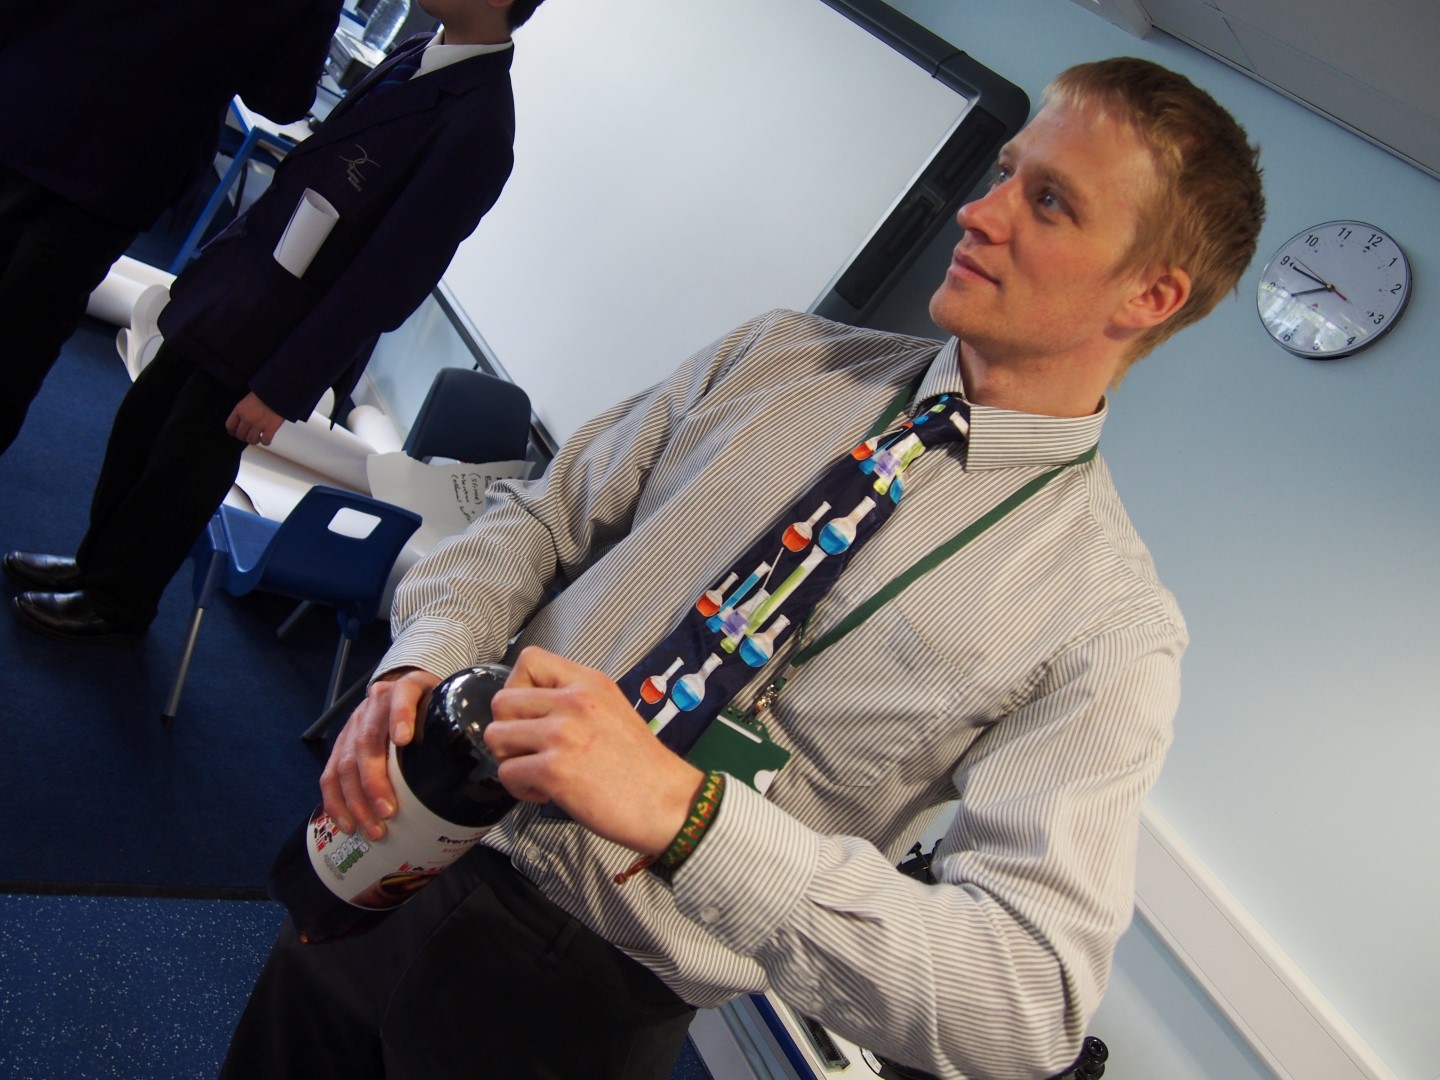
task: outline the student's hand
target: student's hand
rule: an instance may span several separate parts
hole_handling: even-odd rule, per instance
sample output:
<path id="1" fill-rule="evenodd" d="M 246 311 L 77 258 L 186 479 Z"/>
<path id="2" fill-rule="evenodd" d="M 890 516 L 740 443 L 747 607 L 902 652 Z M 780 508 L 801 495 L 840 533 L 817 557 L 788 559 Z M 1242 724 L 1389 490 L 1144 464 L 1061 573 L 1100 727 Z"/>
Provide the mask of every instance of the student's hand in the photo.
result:
<path id="1" fill-rule="evenodd" d="M 506 686 L 492 700 L 493 721 L 485 731 L 485 743 L 500 762 L 499 779 L 519 799 L 534 802 L 554 801 L 579 823 L 603 837 L 644 855 L 662 854 L 683 825 L 705 774 L 661 744 L 608 676 L 532 646 L 521 653 Z"/>
<path id="2" fill-rule="evenodd" d="M 233 409 L 226 422 L 226 431 L 235 438 L 252 445 L 257 444 L 268 447 L 281 424 L 285 422 L 283 417 L 265 404 L 254 392 L 249 392 Z"/>
<path id="3" fill-rule="evenodd" d="M 417 668 L 402 668 L 385 674 L 371 684 L 363 703 L 354 711 L 337 738 L 320 780 L 325 811 L 345 833 L 352 833 L 358 825 L 371 840 L 379 840 L 385 833 L 384 820 L 395 813 L 396 797 L 387 775 L 388 744 L 406 745 L 412 738 L 419 708 L 426 702 L 428 693 L 441 681 L 441 677 Z"/>

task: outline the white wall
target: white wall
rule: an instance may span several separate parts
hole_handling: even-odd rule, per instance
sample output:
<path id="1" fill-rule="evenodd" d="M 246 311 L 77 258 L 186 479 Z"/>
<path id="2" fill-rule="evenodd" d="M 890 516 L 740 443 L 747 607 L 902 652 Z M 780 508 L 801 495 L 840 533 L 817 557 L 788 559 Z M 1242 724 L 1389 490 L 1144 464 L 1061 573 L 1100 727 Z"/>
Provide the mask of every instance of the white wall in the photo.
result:
<path id="1" fill-rule="evenodd" d="M 1426 323 L 1440 308 L 1431 283 L 1440 278 L 1440 183 L 1235 71 L 1158 32 L 1137 40 L 1066 0 L 892 0 L 894 6 L 1037 96 L 1049 77 L 1071 63 L 1122 53 L 1150 58 L 1188 75 L 1234 112 L 1261 147 L 1270 211 L 1258 254 L 1235 299 L 1143 361 L 1115 396 L 1102 447 L 1128 508 L 1186 614 L 1192 635 L 1175 746 L 1151 803 L 1401 1080 L 1430 1080 L 1440 1074 L 1440 919 L 1435 763 L 1440 760 L 1440 575 L 1437 571 L 1440 370 Z M 1381 344 L 1352 358 L 1321 364 L 1289 356 L 1269 342 L 1255 314 L 1255 282 L 1267 254 L 1301 228 L 1340 217 L 1383 225 L 1406 250 L 1417 282 L 1407 316 Z M 1116 981 L 1095 1028 L 1117 1055 L 1107 1078 L 1249 1077 L 1258 1065 L 1235 1046 L 1201 998 L 1180 993 L 1158 943 L 1139 927 L 1122 944 Z M 955 234 L 938 242 L 879 318 L 898 328 L 924 328 L 924 305 Z"/>

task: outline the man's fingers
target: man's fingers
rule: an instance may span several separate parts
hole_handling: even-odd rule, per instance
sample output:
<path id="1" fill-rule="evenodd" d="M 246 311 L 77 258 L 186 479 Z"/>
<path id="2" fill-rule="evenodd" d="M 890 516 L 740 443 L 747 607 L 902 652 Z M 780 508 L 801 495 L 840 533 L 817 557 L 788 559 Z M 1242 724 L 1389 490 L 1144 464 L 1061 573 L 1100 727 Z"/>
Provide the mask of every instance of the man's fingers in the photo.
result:
<path id="1" fill-rule="evenodd" d="M 416 711 L 430 689 L 439 682 L 439 677 L 415 668 L 383 677 L 369 688 L 366 698 L 353 713 L 338 737 L 321 777 L 321 790 L 326 811 L 346 832 L 353 832 L 357 827 L 374 840 L 385 832 L 383 820 L 396 813 L 395 796 L 388 774 L 388 757 L 391 740 L 402 746 L 412 738 Z"/>
<path id="2" fill-rule="evenodd" d="M 371 839 L 379 839 L 385 832 L 384 821 L 395 813 L 394 798 L 387 771 L 388 745 L 382 754 L 361 755 L 355 762 L 355 768 L 346 770 L 341 777 L 341 785 L 347 805 L 354 813 L 358 825 Z"/>
<path id="3" fill-rule="evenodd" d="M 557 654 L 536 646 L 529 646 L 522 650 L 512 667 L 512 672 L 506 683 L 506 688 L 557 688 L 575 682 L 580 675 L 589 670 Z"/>
<path id="4" fill-rule="evenodd" d="M 548 712 L 541 712 L 530 716 L 510 715 L 503 719 L 498 717 L 486 727 L 483 737 L 487 746 L 498 761 L 522 755 L 535 753 L 554 746 L 557 739 L 563 735 L 563 721 L 552 720 Z"/>
<path id="5" fill-rule="evenodd" d="M 412 671 L 389 684 L 386 702 L 388 709 L 388 734 L 390 739 L 398 745 L 407 745 L 412 738 L 422 707 L 428 704 L 428 695 L 439 682 L 439 678 L 424 672 Z"/>

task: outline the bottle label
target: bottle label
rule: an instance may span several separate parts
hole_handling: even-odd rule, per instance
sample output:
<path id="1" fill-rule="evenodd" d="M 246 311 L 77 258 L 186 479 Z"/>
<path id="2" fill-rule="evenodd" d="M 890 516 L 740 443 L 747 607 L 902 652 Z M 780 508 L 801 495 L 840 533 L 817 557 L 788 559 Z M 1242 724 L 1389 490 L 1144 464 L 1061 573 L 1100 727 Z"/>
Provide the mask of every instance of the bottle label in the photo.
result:
<path id="1" fill-rule="evenodd" d="M 399 770 L 396 747 L 390 744 L 388 774 L 396 795 L 396 812 L 387 822 L 386 836 L 375 842 L 358 831 L 345 835 L 320 806 L 316 808 L 307 828 L 307 849 L 317 877 L 339 898 L 356 907 L 383 911 L 397 907 L 473 846 L 492 826 L 457 826 L 430 812 L 412 792 Z"/>

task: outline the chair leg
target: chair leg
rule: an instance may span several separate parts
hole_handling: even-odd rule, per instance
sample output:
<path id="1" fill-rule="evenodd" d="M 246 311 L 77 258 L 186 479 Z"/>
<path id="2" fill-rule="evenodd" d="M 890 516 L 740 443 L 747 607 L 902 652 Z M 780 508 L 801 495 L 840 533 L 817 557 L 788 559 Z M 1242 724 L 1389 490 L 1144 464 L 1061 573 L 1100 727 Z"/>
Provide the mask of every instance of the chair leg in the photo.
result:
<path id="1" fill-rule="evenodd" d="M 302 741 L 314 743 L 323 741 L 330 725 L 344 714 L 364 692 L 374 672 L 372 669 L 345 689 L 301 736 Z"/>
<path id="2" fill-rule="evenodd" d="M 327 708 L 334 703 L 339 693 L 351 645 L 350 638 L 341 635 L 333 665 L 326 701 Z"/>
<path id="3" fill-rule="evenodd" d="M 161 716 L 162 724 L 168 729 L 174 721 L 183 687 L 193 655 L 204 611 L 203 607 L 197 605 L 193 612 L 187 632 L 178 669 Z"/>
<path id="4" fill-rule="evenodd" d="M 311 601 L 306 600 L 300 602 L 294 610 L 282 623 L 276 630 L 277 638 L 283 638 L 303 614 L 313 606 Z"/>

